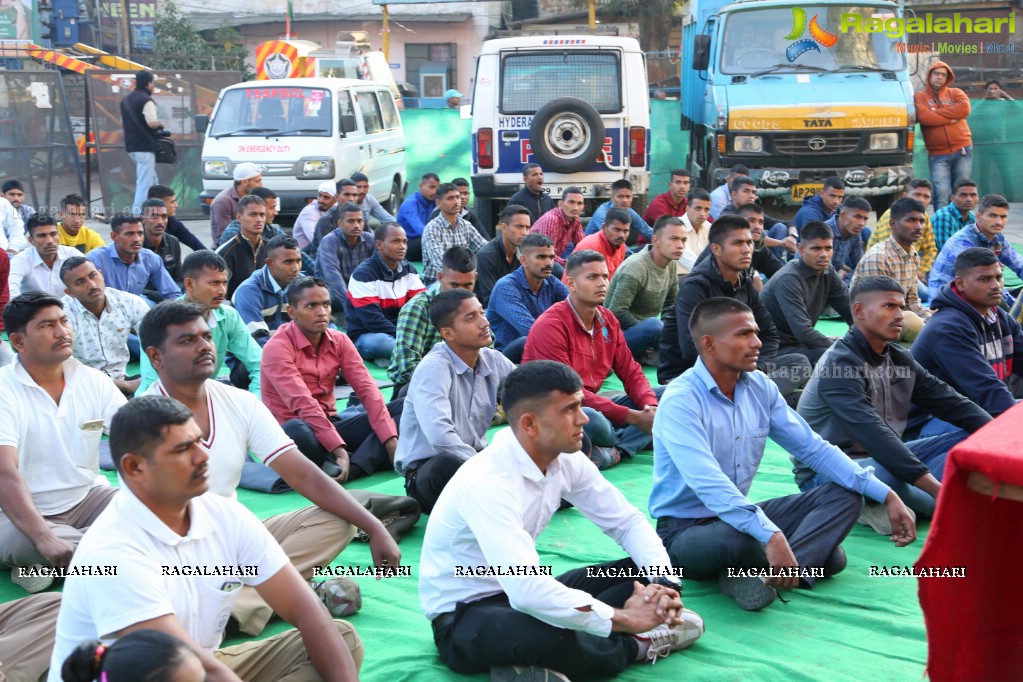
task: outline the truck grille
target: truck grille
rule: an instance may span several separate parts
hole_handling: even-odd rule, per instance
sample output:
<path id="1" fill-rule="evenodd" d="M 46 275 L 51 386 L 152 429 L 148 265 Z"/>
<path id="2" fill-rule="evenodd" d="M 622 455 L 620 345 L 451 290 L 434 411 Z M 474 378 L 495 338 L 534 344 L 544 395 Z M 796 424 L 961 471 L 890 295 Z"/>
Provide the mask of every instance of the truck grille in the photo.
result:
<path id="1" fill-rule="evenodd" d="M 781 154 L 794 155 L 838 154 L 854 152 L 859 146 L 862 138 L 861 132 L 811 132 L 776 135 L 773 139 L 776 152 Z"/>

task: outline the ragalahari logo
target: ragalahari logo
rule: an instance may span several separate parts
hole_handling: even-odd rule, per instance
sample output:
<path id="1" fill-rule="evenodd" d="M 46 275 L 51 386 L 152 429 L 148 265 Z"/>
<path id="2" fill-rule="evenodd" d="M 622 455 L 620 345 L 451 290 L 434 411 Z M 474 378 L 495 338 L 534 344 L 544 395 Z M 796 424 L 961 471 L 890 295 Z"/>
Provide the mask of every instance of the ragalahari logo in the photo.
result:
<path id="1" fill-rule="evenodd" d="M 808 30 L 811 38 L 801 38 L 807 29 L 807 12 L 801 7 L 792 7 L 792 30 L 785 38 L 785 40 L 796 40 L 786 50 L 786 56 L 789 62 L 793 62 L 799 57 L 809 51 L 821 52 L 819 45 L 829 49 L 837 43 L 839 37 L 821 27 L 818 22 L 818 15 L 815 14 L 809 23 Z"/>

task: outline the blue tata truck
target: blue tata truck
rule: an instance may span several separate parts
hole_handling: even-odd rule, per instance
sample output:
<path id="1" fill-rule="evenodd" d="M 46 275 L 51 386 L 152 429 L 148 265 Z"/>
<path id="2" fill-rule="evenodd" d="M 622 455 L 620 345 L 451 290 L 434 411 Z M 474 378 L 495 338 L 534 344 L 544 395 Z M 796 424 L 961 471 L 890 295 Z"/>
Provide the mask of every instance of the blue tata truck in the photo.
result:
<path id="1" fill-rule="evenodd" d="M 902 192 L 911 178 L 915 117 L 905 38 L 892 38 L 886 30 L 876 30 L 889 20 L 903 17 L 900 5 L 884 0 L 794 2 L 790 0 L 693 0 L 683 31 L 681 93 L 681 127 L 690 132 L 689 166 L 703 187 L 717 187 L 735 164 L 746 165 L 757 184 L 759 195 L 775 204 L 797 204 L 820 191 L 827 176 L 837 176 L 845 182 L 847 195 L 865 196 L 880 213 Z"/>

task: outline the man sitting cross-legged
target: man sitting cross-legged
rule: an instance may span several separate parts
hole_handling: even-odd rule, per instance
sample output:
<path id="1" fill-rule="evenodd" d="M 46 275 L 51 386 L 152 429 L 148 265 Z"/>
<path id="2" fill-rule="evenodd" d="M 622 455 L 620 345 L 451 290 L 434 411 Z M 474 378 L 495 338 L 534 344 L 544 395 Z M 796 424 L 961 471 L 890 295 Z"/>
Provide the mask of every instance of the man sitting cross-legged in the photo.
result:
<path id="1" fill-rule="evenodd" d="M 5 406 L 0 413 L 0 555 L 14 582 L 32 593 L 52 585 L 53 578 L 46 575 L 23 577 L 17 567 L 45 566 L 66 567 L 83 533 L 117 492 L 99 472 L 99 447 L 103 429 L 126 400 L 110 378 L 72 358 L 73 334 L 60 300 L 40 292 L 30 292 L 14 298 L 3 310 L 3 318 L 11 344 L 18 353 L 14 362 L 0 370 L 0 392 Z"/>
<path id="2" fill-rule="evenodd" d="M 690 332 L 699 349 L 698 363 L 668 386 L 654 422 L 654 477 L 648 507 L 674 566 L 684 567 L 686 578 L 718 579 L 720 588 L 745 610 L 758 610 L 773 602 L 777 590 L 812 586 L 818 577 L 834 575 L 846 566 L 845 555 L 839 544 L 855 524 L 863 495 L 886 504 L 897 546 L 904 546 L 915 538 L 914 518 L 896 494 L 869 471 L 850 461 L 840 450 L 818 436 L 786 402 L 775 384 L 756 367 L 761 342 L 752 309 L 732 298 L 712 297 L 697 304 L 689 319 Z M 791 495 L 754 504 L 747 497 L 768 437 L 836 482 L 807 493 Z M 728 569 L 754 571 L 753 577 L 731 574 Z"/>
<path id="3" fill-rule="evenodd" d="M 264 347 L 262 371 L 266 378 L 262 393 L 263 402 L 303 454 L 341 482 L 392 468 L 398 433 L 395 421 L 401 418 L 402 399 L 386 404 L 354 345 L 343 333 L 331 328 L 331 297 L 326 281 L 305 276 L 291 284 L 288 295 L 288 314 L 291 318 Z M 350 385 L 361 404 L 337 414 L 334 386 L 339 375 Z"/>
<path id="4" fill-rule="evenodd" d="M 490 349 L 490 327 L 477 298 L 469 291 L 459 289 L 438 294 L 430 305 L 429 311 L 431 322 L 442 338 L 417 366 L 409 385 L 405 410 L 400 421 L 402 435 L 395 457 L 395 469 L 404 476 L 407 494 L 419 501 L 424 513 L 430 513 L 444 486 L 461 465 L 487 445 L 486 432 L 491 425 L 498 406 L 498 392 L 502 381 L 515 367 L 501 352 Z"/>
<path id="5" fill-rule="evenodd" d="M 354 537 L 356 526 L 369 533 L 374 563 L 397 565 L 399 550 L 384 527 L 334 481 L 303 456 L 264 405 L 251 393 L 211 380 L 216 364 L 216 349 L 201 306 L 183 301 L 162 303 L 147 314 L 140 330 L 141 343 L 160 379 L 146 392 L 150 395 L 167 395 L 181 401 L 191 412 L 199 428 L 194 439 L 209 453 L 208 487 L 215 495 L 234 499 L 243 468 L 251 453 L 281 476 L 284 482 L 316 505 L 269 518 L 264 523 L 303 577 L 309 579 L 315 566 L 328 565 Z M 244 634 L 260 634 L 272 614 L 271 608 L 252 589 L 244 589 L 231 611 Z M 357 586 L 349 580 L 337 579 L 319 584 L 315 590 L 335 615 L 344 615 L 358 608 Z"/>
<path id="6" fill-rule="evenodd" d="M 210 492 L 216 456 L 205 448 L 203 431 L 184 404 L 168 397 L 153 395 L 135 399 L 112 421 L 110 442 L 113 459 L 124 488 L 87 533 L 72 566 L 114 566 L 117 574 L 73 576 L 67 580 L 56 629 L 56 641 L 50 665 L 49 682 L 60 682 L 62 662 L 83 641 L 101 639 L 108 641 L 140 629 L 159 630 L 180 639 L 199 657 L 209 682 L 270 682 L 318 679 L 347 682 L 356 680 L 363 653 L 361 641 L 349 623 L 332 620 L 276 542 L 250 511 L 235 501 Z M 220 649 L 226 623 L 235 603 L 253 589 L 296 628 L 262 641 Z M 196 569 L 203 566 L 238 570 L 206 576 Z M 170 303 L 177 308 L 195 308 L 191 304 Z M 195 320 L 202 324 L 200 310 Z"/>
<path id="7" fill-rule="evenodd" d="M 602 469 L 614 466 L 622 456 L 630 457 L 650 447 L 652 426 L 662 386 L 653 389 L 632 354 L 617 319 L 603 304 L 608 288 L 608 273 L 605 258 L 594 250 L 573 252 L 566 266 L 567 283 L 571 293 L 567 299 L 554 305 L 537 319 L 528 336 L 523 356 L 524 363 L 539 359 L 554 360 L 569 365 L 584 377 L 584 409 L 589 419 L 586 431 L 593 444 L 591 458 Z M 622 382 L 626 395 L 613 398 L 598 394 L 600 387 L 613 371 Z"/>
<path id="8" fill-rule="evenodd" d="M 424 613 L 432 622 L 434 641 L 444 663 L 459 674 L 491 672 L 493 680 L 546 680 L 617 675 L 633 662 L 652 660 L 691 645 L 704 631 L 702 618 L 683 607 L 669 559 L 645 517 L 579 452 L 587 419 L 582 410 L 583 384 L 577 373 L 559 362 L 539 361 L 522 365 L 507 377 L 502 396 L 511 427 L 496 434 L 493 444 L 466 462 L 447 484 L 427 524 L 420 565 L 419 598 Z M 535 542 L 565 499 L 570 502 L 630 554 L 628 558 L 570 571 L 556 578 L 543 574 Z M 531 575 L 458 577 L 457 566 L 509 566 L 535 569 Z M 640 566 L 657 579 L 633 578 Z"/>

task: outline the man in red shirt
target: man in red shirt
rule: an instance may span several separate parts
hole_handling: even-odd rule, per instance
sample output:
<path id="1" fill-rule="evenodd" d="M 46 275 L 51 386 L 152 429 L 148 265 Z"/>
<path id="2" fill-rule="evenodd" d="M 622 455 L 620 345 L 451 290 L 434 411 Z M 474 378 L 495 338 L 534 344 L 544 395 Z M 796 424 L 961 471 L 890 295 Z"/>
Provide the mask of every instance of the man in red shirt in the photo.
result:
<path id="1" fill-rule="evenodd" d="M 302 453 L 342 482 L 379 471 L 392 469 L 398 434 L 396 422 L 400 417 L 403 399 L 387 404 L 365 366 L 359 353 L 346 335 L 329 327 L 331 320 L 330 292 L 324 280 L 304 276 L 293 282 L 288 289 L 288 314 L 293 322 L 283 324 L 263 349 L 261 372 L 267 385 L 262 388 L 262 400 Z M 334 386 L 341 373 L 361 402 L 361 407 L 337 414 Z"/>
<path id="2" fill-rule="evenodd" d="M 581 188 L 572 186 L 564 190 L 560 206 L 545 213 L 532 225 L 530 233 L 543 234 L 551 239 L 554 245 L 556 266 L 553 275 L 560 279 L 563 273 L 558 271 L 564 267 L 566 260 L 571 254 L 576 244 L 583 240 L 584 234 L 580 217 L 584 207 L 584 200 Z"/>
<path id="3" fill-rule="evenodd" d="M 691 173 L 685 169 L 673 169 L 671 173 L 671 179 L 669 185 L 669 191 L 655 197 L 649 204 L 643 215 L 644 221 L 649 225 L 653 225 L 659 217 L 666 215 L 681 217 L 686 214 L 687 206 L 686 197 L 690 190 L 691 182 Z"/>
<path id="4" fill-rule="evenodd" d="M 576 246 L 574 251 L 593 250 L 605 256 L 609 278 L 613 277 L 616 270 L 621 265 L 628 253 L 626 242 L 630 232 L 631 217 L 625 209 L 615 207 L 607 211 L 604 223 L 601 230 L 585 237 Z M 566 281 L 566 272 L 561 281 Z"/>
<path id="5" fill-rule="evenodd" d="M 659 397 L 665 386 L 653 388 L 629 349 L 619 323 L 611 311 L 602 306 L 607 294 L 609 279 L 605 257 L 592 250 L 576 251 L 566 263 L 566 281 L 570 294 L 567 299 L 552 306 L 537 319 L 528 335 L 522 359 L 523 363 L 540 359 L 553 360 L 571 366 L 583 379 L 583 405 L 589 421 L 584 430 L 594 444 L 591 458 L 602 470 L 619 462 L 621 455 L 632 456 L 652 446 L 651 432 Z M 621 380 L 627 395 L 611 398 L 597 393 L 612 370 Z"/>

